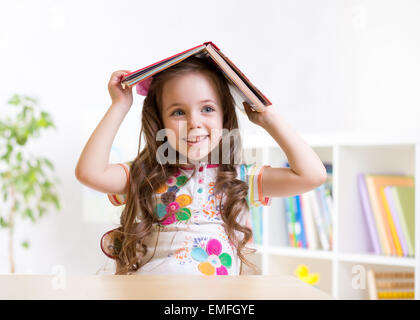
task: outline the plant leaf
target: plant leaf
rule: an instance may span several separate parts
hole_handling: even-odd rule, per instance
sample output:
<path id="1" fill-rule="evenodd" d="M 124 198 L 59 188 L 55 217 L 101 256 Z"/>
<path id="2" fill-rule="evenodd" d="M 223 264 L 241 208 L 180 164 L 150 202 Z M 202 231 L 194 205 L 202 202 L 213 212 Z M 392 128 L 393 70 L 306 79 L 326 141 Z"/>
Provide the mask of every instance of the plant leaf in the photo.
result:
<path id="1" fill-rule="evenodd" d="M 20 96 L 16 94 L 12 96 L 12 97 L 8 102 L 8 104 L 15 105 L 19 105 L 21 102 Z"/>
<path id="2" fill-rule="evenodd" d="M 8 228 L 9 226 L 8 222 L 2 217 L 0 217 L 0 227 L 3 228 Z"/>
<path id="3" fill-rule="evenodd" d="M 21 243 L 21 244 L 23 248 L 28 249 L 29 249 L 30 243 L 29 245 L 29 241 L 26 240 Z"/>

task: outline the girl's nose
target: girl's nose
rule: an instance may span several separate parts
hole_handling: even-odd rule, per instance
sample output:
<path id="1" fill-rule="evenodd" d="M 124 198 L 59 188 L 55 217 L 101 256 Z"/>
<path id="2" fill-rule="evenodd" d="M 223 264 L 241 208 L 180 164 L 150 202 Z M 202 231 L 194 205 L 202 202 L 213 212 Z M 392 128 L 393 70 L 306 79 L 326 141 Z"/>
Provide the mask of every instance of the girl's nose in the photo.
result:
<path id="1" fill-rule="evenodd" d="M 192 114 L 191 112 L 187 119 L 188 123 L 189 130 L 190 129 L 200 127 L 201 127 L 201 118 L 199 113 L 193 112 Z"/>

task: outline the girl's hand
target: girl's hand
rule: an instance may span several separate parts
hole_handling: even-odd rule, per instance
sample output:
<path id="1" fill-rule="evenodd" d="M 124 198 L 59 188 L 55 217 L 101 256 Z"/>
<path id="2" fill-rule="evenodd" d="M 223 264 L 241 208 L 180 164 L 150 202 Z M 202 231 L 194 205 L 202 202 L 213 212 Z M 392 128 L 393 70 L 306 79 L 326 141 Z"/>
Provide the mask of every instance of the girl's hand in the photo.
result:
<path id="1" fill-rule="evenodd" d="M 250 105 L 246 102 L 242 102 L 246 113 L 250 121 L 264 128 L 266 128 L 265 127 L 269 120 L 273 115 L 274 111 L 270 105 L 264 112 L 258 112 L 252 109 Z"/>
<path id="2" fill-rule="evenodd" d="M 120 70 L 112 73 L 111 77 L 108 84 L 108 88 L 113 104 L 123 104 L 127 106 L 127 107 L 131 107 L 133 100 L 132 88 L 127 87 L 124 89 L 122 88 L 121 81 L 122 77 L 131 72 L 127 70 Z"/>

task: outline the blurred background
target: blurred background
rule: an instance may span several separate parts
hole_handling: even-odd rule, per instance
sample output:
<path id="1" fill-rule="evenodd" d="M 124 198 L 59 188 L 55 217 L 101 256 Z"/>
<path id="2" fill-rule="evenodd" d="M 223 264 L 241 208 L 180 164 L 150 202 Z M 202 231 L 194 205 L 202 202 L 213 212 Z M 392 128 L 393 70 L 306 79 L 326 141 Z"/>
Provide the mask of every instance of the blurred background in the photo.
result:
<path id="1" fill-rule="evenodd" d="M 1 1 L 0 8 L 0 98 L 3 111 L 10 97 L 16 93 L 37 97 L 43 109 L 49 112 L 57 128 L 46 132 L 27 147 L 33 153 L 50 159 L 61 182 L 58 188 L 62 209 L 58 212 L 52 210 L 35 224 L 28 220 L 20 221 L 15 230 L 15 249 L 16 273 L 30 273 L 49 274 L 61 266 L 70 274 L 95 273 L 110 261 L 100 250 L 99 241 L 103 233 L 117 226 L 122 208 L 112 206 L 105 195 L 85 187 L 76 180 L 74 172 L 80 154 L 89 137 L 111 104 L 107 84 L 112 72 L 121 69 L 135 70 L 207 41 L 213 41 L 272 102 L 275 109 L 301 134 L 379 133 L 414 137 L 419 134 L 418 126 L 420 99 L 420 40 L 418 33 L 420 26 L 420 2 L 379 0 L 364 1 L 304 0 L 294 1 L 252 0 L 228 1 L 159 0 L 149 1 L 18 1 Z M 110 162 L 130 160 L 137 154 L 142 97 L 134 93 L 134 103 L 115 139 Z M 9 273 L 7 229 L 0 229 L 0 273 Z M 241 118 L 241 124 L 249 132 L 261 133 L 260 129 Z M 23 248 L 20 243 L 29 242 L 29 248 Z"/>

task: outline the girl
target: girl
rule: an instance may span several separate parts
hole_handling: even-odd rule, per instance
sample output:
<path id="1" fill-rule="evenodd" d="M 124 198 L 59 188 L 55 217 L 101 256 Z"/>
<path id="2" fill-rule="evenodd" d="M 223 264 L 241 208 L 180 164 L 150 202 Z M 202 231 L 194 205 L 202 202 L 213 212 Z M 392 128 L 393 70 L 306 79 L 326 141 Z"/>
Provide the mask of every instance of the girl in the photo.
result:
<path id="1" fill-rule="evenodd" d="M 255 251 L 246 247 L 252 236 L 252 231 L 247 224 L 250 206 L 269 205 L 271 197 L 285 197 L 304 193 L 324 183 L 327 177 L 325 168 L 316 154 L 284 120 L 270 106 L 264 113 L 254 112 L 248 104 L 243 104 L 249 120 L 265 129 L 286 153 L 291 168 L 274 168 L 257 164 L 248 165 L 234 162 L 241 153 L 240 139 L 236 139 L 230 146 L 226 161 L 225 135 L 221 132 L 231 132 L 238 128 L 234 100 L 229 90 L 228 83 L 221 71 L 205 58 L 191 57 L 155 75 L 151 81 L 142 83 L 139 93 L 145 95 L 142 112 L 139 151 L 142 131 L 146 140 L 145 146 L 134 160 L 124 163 L 108 164 L 109 153 L 116 133 L 133 102 L 131 88 L 122 89 L 120 82 L 127 70 L 115 71 L 107 85 L 113 103 L 89 139 L 80 157 L 75 172 L 78 180 L 85 185 L 107 194 L 113 205 L 125 205 L 120 220 L 121 226 L 104 235 L 103 241 L 111 241 L 111 246 L 103 251 L 117 262 L 115 274 L 184 274 L 229 275 L 245 274 L 243 266 L 251 267 L 250 273 L 258 273 L 255 266 L 244 256 Z M 175 154 L 175 161 L 163 161 L 167 154 Z M 162 128 L 166 133 L 162 140 Z"/>

